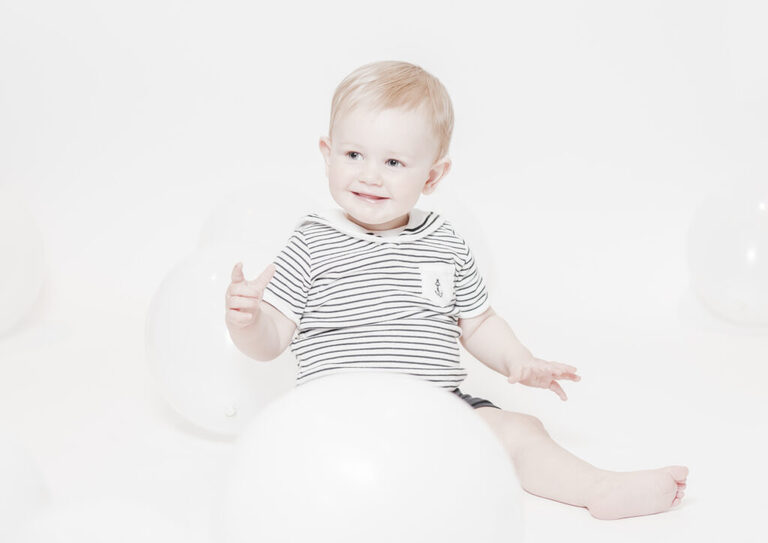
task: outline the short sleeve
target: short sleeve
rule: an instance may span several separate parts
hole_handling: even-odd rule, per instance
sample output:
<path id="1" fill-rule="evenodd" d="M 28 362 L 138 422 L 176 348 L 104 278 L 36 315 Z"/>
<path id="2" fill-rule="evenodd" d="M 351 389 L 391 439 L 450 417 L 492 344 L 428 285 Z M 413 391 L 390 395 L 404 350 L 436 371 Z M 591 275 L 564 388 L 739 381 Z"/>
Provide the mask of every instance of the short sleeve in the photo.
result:
<path id="1" fill-rule="evenodd" d="M 478 268 L 471 250 L 463 239 L 459 238 L 461 242 L 461 248 L 463 263 L 459 270 L 455 285 L 456 305 L 458 312 L 458 317 L 463 319 L 477 316 L 485 312 L 491 306 L 485 282 Z"/>
<path id="2" fill-rule="evenodd" d="M 298 327 L 306 305 L 310 285 L 311 269 L 311 256 L 303 232 L 297 228 L 292 234 L 287 243 L 274 260 L 275 268 L 275 273 L 265 288 L 263 294 L 263 300 L 272 305 L 295 323 Z"/>

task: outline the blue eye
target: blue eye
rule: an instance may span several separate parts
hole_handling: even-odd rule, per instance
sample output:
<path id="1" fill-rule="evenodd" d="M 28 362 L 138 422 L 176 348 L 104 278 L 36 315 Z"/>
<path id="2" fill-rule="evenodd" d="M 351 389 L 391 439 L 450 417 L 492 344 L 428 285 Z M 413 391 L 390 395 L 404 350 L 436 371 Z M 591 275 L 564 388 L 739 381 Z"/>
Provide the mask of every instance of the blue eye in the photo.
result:
<path id="1" fill-rule="evenodd" d="M 353 160 L 357 160 L 363 156 L 360 153 L 355 151 L 349 151 L 345 153 L 345 156 L 350 158 Z M 393 167 L 404 166 L 404 164 L 399 161 L 395 159 L 387 159 L 387 164 Z"/>

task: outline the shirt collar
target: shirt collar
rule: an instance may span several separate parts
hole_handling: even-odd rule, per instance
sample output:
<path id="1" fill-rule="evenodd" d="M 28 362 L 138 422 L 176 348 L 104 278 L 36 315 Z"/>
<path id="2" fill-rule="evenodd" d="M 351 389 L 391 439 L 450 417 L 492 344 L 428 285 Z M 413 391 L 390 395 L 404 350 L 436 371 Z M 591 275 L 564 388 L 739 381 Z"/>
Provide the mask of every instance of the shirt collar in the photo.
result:
<path id="1" fill-rule="evenodd" d="M 336 207 L 321 210 L 305 216 L 302 222 L 308 221 L 326 225 L 354 237 L 379 243 L 388 242 L 399 242 L 410 241 L 424 237 L 438 228 L 445 221 L 438 213 L 431 211 L 425 211 L 414 207 L 409 214 L 409 219 L 406 225 L 393 229 L 381 231 L 370 231 L 348 219 L 343 209 Z"/>

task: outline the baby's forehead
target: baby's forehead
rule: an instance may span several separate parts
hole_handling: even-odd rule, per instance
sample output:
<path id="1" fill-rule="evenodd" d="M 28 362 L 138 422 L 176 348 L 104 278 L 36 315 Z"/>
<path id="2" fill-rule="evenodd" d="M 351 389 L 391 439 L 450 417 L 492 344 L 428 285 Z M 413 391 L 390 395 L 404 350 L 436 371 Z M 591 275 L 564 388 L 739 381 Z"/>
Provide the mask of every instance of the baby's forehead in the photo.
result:
<path id="1" fill-rule="evenodd" d="M 356 143 L 357 139 L 379 138 L 392 139 L 405 143 L 414 136 L 420 139 L 425 137 L 430 138 L 435 137 L 430 120 L 422 108 L 358 106 L 354 108 L 340 113 L 333 126 L 331 135 L 332 139 L 342 140 L 347 143 Z"/>
<path id="2" fill-rule="evenodd" d="M 424 103 L 413 105 L 385 105 L 369 103 L 358 103 L 350 106 L 339 111 L 338 118 L 353 115 L 359 115 L 374 116 L 386 113 L 392 113 L 413 119 L 417 119 L 424 122 L 428 121 L 428 111 Z"/>

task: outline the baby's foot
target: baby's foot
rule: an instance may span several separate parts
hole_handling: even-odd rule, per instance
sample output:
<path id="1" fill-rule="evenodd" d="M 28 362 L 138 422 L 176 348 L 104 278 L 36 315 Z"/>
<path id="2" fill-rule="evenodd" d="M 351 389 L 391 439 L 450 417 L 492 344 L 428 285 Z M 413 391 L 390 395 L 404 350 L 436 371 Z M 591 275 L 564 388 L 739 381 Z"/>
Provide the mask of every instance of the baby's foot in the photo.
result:
<path id="1" fill-rule="evenodd" d="M 669 466 L 661 469 L 627 472 L 608 472 L 599 480 L 587 505 L 588 510 L 596 519 L 608 520 L 653 514 L 669 510 L 678 504 L 683 497 L 689 468 L 682 466 Z"/>

